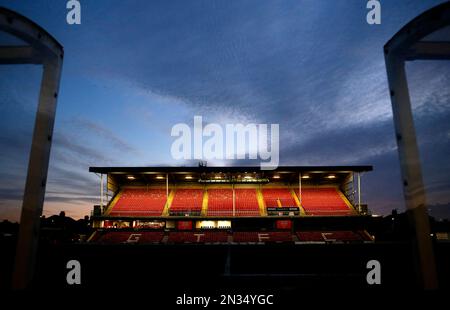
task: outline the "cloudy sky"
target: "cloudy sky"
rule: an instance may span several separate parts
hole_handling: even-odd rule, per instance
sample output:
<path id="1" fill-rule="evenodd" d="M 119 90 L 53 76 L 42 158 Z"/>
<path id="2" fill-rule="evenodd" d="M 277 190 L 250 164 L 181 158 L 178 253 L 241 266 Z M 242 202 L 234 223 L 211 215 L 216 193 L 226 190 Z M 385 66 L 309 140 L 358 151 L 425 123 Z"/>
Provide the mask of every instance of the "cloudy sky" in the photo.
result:
<path id="1" fill-rule="evenodd" d="M 280 157 L 282 165 L 338 165 L 371 164 L 375 170 L 363 177 L 363 199 L 376 214 L 387 214 L 393 209 L 404 210 L 397 153 L 382 48 L 389 38 L 407 22 L 425 10 L 442 2 L 437 0 L 382 0 L 382 24 L 369 26 L 366 22 L 366 0 L 332 1 L 318 0 L 272 1 L 154 1 L 82 0 L 82 24 L 69 26 L 66 22 L 66 0 L 0 0 L 0 5 L 14 10 L 37 22 L 59 40 L 66 50 L 50 164 L 44 214 L 49 215 L 65 210 L 68 216 L 83 217 L 98 200 L 99 177 L 88 173 L 88 166 L 187 165 L 171 158 L 170 148 L 174 138 L 170 136 L 172 126 L 180 122 L 192 124 L 194 115 L 202 115 L 205 123 L 280 123 Z M 412 62 L 407 69 L 426 185 L 431 214 L 440 217 L 450 217 L 450 62 Z M 19 216 L 41 73 L 40 66 L 0 66 L 0 219 L 18 220 Z M 0 33 L 0 44 L 11 44 L 15 40 Z M 208 165 L 234 165 L 234 161 L 211 161 Z"/>

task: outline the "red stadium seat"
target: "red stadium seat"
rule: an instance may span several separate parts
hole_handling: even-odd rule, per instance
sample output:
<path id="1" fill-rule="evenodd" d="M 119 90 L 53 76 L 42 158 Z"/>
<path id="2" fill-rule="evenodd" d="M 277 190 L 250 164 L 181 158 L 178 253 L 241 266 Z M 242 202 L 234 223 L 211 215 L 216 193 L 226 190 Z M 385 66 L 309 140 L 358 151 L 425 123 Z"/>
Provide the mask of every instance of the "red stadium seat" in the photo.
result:
<path id="1" fill-rule="evenodd" d="M 168 243 L 226 243 L 228 240 L 228 233 L 225 231 L 200 231 L 196 232 L 170 232 L 168 238 Z"/>
<path id="2" fill-rule="evenodd" d="M 122 190 L 120 198 L 113 207 L 110 213 L 111 216 L 160 216 L 163 212 L 166 201 L 166 189 L 127 188 Z"/>
<path id="3" fill-rule="evenodd" d="M 279 207 L 279 202 L 281 205 L 281 207 L 296 207 L 297 205 L 293 196 L 289 188 L 264 188 L 262 191 L 263 197 L 267 208 L 268 207 Z"/>
<path id="4" fill-rule="evenodd" d="M 170 215 L 185 214 L 195 214 L 199 215 L 201 212 L 203 200 L 203 189 L 177 189 L 173 200 L 170 209 Z"/>
<path id="5" fill-rule="evenodd" d="M 256 189 L 235 189 L 235 202 L 236 216 L 260 216 L 259 206 L 256 193 Z"/>
<path id="6" fill-rule="evenodd" d="M 291 242 L 293 241 L 291 232 L 233 232 L 233 242 L 241 243 L 254 242 Z"/>
<path id="7" fill-rule="evenodd" d="M 349 215 L 354 213 L 354 211 L 348 207 L 336 188 L 332 187 L 325 188 L 302 188 L 301 199 L 301 204 L 307 215 Z M 298 189 L 296 193 L 298 194 Z"/>
<path id="8" fill-rule="evenodd" d="M 165 233 L 160 231 L 156 232 L 135 232 L 125 231 L 127 232 L 121 231 L 109 231 L 100 233 L 100 236 L 90 242 L 105 244 L 132 243 L 137 243 L 141 244 L 150 243 L 160 243 Z"/>
<path id="9" fill-rule="evenodd" d="M 351 231 L 306 231 L 302 232 L 297 232 L 296 234 L 299 240 L 303 242 L 330 242 L 339 241 L 343 242 L 358 241 L 362 241 L 366 240 L 359 234 L 355 232 Z"/>
<path id="10" fill-rule="evenodd" d="M 233 216 L 233 192 L 231 188 L 229 189 L 208 189 L 208 203 L 207 216 Z"/>
<path id="11" fill-rule="evenodd" d="M 163 241 L 164 231 L 98 231 L 94 237 L 90 242 L 102 244 L 119 244 L 123 243 L 132 244 L 145 244 L 160 243 Z M 300 242 L 325 242 L 329 243 L 338 242 L 355 242 L 372 241 L 372 238 L 364 231 L 299 231 L 295 233 Z M 229 235 L 227 231 L 195 231 L 185 232 L 175 231 L 168 234 L 167 243 L 177 244 L 184 243 L 228 243 L 228 237 Z M 288 243 L 293 242 L 293 235 L 288 231 L 270 231 L 266 232 L 249 231 L 247 232 L 234 232 L 231 236 L 234 243 Z"/>

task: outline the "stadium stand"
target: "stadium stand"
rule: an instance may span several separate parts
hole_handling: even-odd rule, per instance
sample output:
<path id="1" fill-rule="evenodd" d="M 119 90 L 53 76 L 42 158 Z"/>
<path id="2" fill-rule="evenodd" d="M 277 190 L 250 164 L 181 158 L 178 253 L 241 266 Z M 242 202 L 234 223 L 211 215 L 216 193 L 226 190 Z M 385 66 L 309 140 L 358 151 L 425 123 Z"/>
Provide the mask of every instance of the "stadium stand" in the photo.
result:
<path id="1" fill-rule="evenodd" d="M 162 189 L 132 188 L 126 188 L 121 191 L 119 198 L 110 211 L 110 216 L 126 216 L 130 217 L 143 216 L 161 216 L 166 202 L 166 191 Z M 348 206 L 335 187 L 308 187 L 302 189 L 301 204 L 307 215 L 333 216 L 338 215 L 350 215 L 355 212 Z M 170 215 L 182 215 L 187 214 L 200 215 L 203 199 L 203 189 L 180 189 L 176 190 L 170 210 Z M 208 201 L 207 216 L 233 216 L 233 189 L 208 189 Z M 235 216 L 261 216 L 258 202 L 256 188 L 235 189 Z M 263 188 L 262 194 L 266 207 L 296 207 L 296 202 L 288 188 Z"/>
<path id="2" fill-rule="evenodd" d="M 231 188 L 229 189 L 208 189 L 208 203 L 207 216 L 233 216 L 233 192 Z"/>
<path id="3" fill-rule="evenodd" d="M 297 184 L 301 167 L 285 167 L 282 174 L 275 172 L 266 172 L 263 176 L 256 173 L 250 174 L 252 178 L 241 179 L 242 173 L 238 168 L 220 168 L 228 172 L 204 172 L 205 167 L 177 168 L 163 168 L 173 170 L 163 174 L 171 174 L 170 181 L 163 187 L 159 177 L 152 172 L 161 168 L 147 168 L 132 169 L 129 174 L 136 178 L 128 178 L 128 174 L 124 174 L 124 168 L 96 168 L 92 170 L 99 173 L 110 173 L 107 178 L 115 187 L 116 194 L 104 212 L 93 212 L 92 228 L 96 230 L 88 240 L 92 243 L 106 244 L 113 243 L 148 244 L 195 244 L 240 243 L 249 245 L 253 243 L 289 243 L 302 242 L 338 243 L 374 241 L 365 229 L 366 213 L 357 213 L 339 188 L 345 188 L 346 194 L 356 190 L 346 182 L 351 178 L 352 167 L 341 168 L 330 167 L 330 172 L 324 167 L 324 173 L 310 172 L 307 179 Z M 182 173 L 178 172 L 189 168 L 189 179 Z M 103 206 L 95 205 L 94 210 L 104 210 Z M 328 178 L 331 172 L 335 178 Z M 249 167 L 243 171 L 253 171 Z M 300 186 L 302 196 L 298 195 Z M 370 169 L 363 167 L 357 169 Z"/>
<path id="4" fill-rule="evenodd" d="M 236 216 L 260 216 L 259 204 L 258 203 L 256 189 L 249 189 L 235 189 L 235 202 Z"/>
<path id="5" fill-rule="evenodd" d="M 166 191 L 163 189 L 132 188 L 124 188 L 122 191 L 118 200 L 111 210 L 110 215 L 113 216 L 160 216 L 164 208 L 166 201 Z"/>
<path id="6" fill-rule="evenodd" d="M 333 187 L 329 187 L 323 188 L 318 187 L 316 188 L 303 188 L 301 194 L 301 204 L 307 215 L 349 215 L 353 213 L 353 210 L 348 207 L 346 203 L 340 195 L 337 189 Z M 298 196 L 298 189 L 296 192 Z"/>
<path id="7" fill-rule="evenodd" d="M 173 215 L 189 214 L 194 215 L 200 215 L 202 207 L 203 197 L 203 189 L 177 189 L 172 203 L 170 209 L 170 214 Z"/>

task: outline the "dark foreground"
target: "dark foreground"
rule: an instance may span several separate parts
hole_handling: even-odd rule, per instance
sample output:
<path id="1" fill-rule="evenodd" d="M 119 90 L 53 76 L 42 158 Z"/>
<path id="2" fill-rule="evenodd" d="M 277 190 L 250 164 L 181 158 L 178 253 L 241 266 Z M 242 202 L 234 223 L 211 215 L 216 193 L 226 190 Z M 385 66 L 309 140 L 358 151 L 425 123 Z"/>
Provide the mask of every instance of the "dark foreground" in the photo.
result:
<path id="1" fill-rule="evenodd" d="M 236 295 L 273 295 L 277 303 L 289 303 L 304 292 L 331 293 L 345 291 L 350 293 L 358 290 L 385 291 L 394 291 L 400 289 L 417 289 L 411 247 L 408 243 L 385 243 L 323 244 L 209 245 L 131 245 L 127 244 L 119 245 L 70 244 L 64 245 L 40 245 L 37 272 L 33 287 L 37 291 L 103 291 L 127 293 L 145 291 L 145 296 L 155 301 L 175 303 L 179 296 L 208 296 L 220 303 L 224 298 L 239 299 Z M 441 290 L 448 290 L 450 286 L 450 243 L 435 243 L 435 250 Z M 2 244 L 1 268 L 2 290 L 8 290 L 13 261 L 13 242 Z M 378 260 L 381 265 L 381 285 L 369 285 L 366 280 L 366 276 L 369 271 L 366 267 L 368 260 Z M 66 266 L 69 260 L 78 260 L 81 266 L 81 285 L 68 285 L 66 278 L 69 271 Z"/>

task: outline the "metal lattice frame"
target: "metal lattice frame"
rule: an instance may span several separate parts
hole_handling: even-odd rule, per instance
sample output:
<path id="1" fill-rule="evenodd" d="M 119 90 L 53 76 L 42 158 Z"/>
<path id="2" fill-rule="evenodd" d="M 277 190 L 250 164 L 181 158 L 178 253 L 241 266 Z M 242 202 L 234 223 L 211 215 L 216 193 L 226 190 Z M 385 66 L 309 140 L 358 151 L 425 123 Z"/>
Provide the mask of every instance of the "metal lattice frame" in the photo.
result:
<path id="1" fill-rule="evenodd" d="M 438 30 L 450 25 L 450 2 L 446 2 L 431 9 L 418 16 L 405 26 L 388 41 L 384 47 L 385 60 L 390 91 L 396 136 L 403 184 L 403 188 L 407 211 L 414 232 L 413 236 L 417 258 L 416 264 L 419 284 L 426 289 L 434 289 L 438 287 L 438 283 L 430 231 L 425 192 L 423 183 L 421 166 L 414 125 L 405 67 L 405 61 L 422 60 L 450 60 L 450 41 L 429 42 L 422 39 Z"/>
<path id="2" fill-rule="evenodd" d="M 8 33 L 24 41 L 27 45 L 19 46 L 0 46 L 0 64 L 36 64 L 43 65 L 43 71 L 37 112 L 35 122 L 23 201 L 18 242 L 17 247 L 12 287 L 16 289 L 24 289 L 30 287 L 34 273 L 40 221 L 42 213 L 52 138 L 58 93 L 63 60 L 63 48 L 54 38 L 38 25 L 26 18 L 10 10 L 0 7 L 0 31 Z"/>

